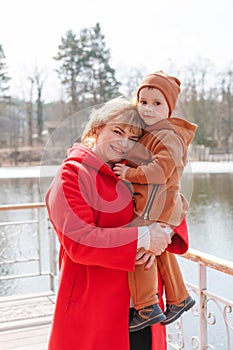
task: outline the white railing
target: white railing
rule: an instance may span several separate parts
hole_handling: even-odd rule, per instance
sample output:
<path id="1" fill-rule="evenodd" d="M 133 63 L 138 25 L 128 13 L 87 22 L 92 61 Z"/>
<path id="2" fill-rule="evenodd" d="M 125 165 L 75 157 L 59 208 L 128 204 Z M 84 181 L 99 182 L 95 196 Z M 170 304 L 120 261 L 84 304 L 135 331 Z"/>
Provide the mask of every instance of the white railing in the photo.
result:
<path id="1" fill-rule="evenodd" d="M 4 288 L 11 294 L 11 290 L 9 281 L 13 279 L 17 283 L 23 279 L 30 279 L 33 288 L 35 278 L 46 276 L 49 280 L 49 290 L 55 292 L 56 288 L 57 269 L 56 258 L 57 260 L 56 238 L 53 232 L 51 232 L 51 227 L 48 220 L 44 203 L 25 203 L 27 204 L 3 205 L 0 206 L 0 283 L 2 287 L 0 292 L 0 296 L 2 296 Z M 17 288 L 13 288 L 12 292 L 17 294 Z M 30 284 L 28 288 L 28 294 L 30 291 Z M 47 285 L 44 280 L 42 284 Z M 41 288 L 41 282 L 39 282 Z"/>
<path id="2" fill-rule="evenodd" d="M 190 312 L 183 316 L 175 323 L 169 326 L 167 332 L 168 348 L 177 350 L 184 349 L 189 350 L 193 349 L 204 350 L 233 350 L 233 293 L 230 300 L 215 292 L 214 287 L 225 281 L 219 275 L 215 274 L 215 283 L 210 283 L 214 286 L 209 287 L 209 283 L 207 276 L 209 271 L 218 271 L 222 277 L 225 276 L 226 280 L 230 279 L 231 283 L 226 284 L 227 289 L 229 284 L 233 288 L 233 262 L 222 259 L 190 248 L 189 251 L 182 257 L 195 264 L 197 281 L 196 284 L 187 283 L 188 288 L 196 300 L 196 304 Z"/>
<path id="3" fill-rule="evenodd" d="M 232 281 L 232 294 L 233 292 L 233 262 L 222 259 L 206 254 L 202 252 L 190 249 L 185 255 L 179 258 L 181 263 L 192 264 L 194 272 L 188 267 L 188 276 L 185 277 L 190 292 L 196 300 L 196 304 L 193 309 L 184 315 L 176 322 L 167 327 L 167 337 L 168 349 L 172 349 L 179 350 L 183 349 L 188 350 L 194 349 L 203 350 L 233 350 L 233 293 L 229 299 L 223 296 L 222 293 L 217 292 L 213 286 L 209 288 L 209 280 L 207 277 L 207 272 L 216 270 L 219 275 L 215 277 L 211 276 L 210 281 L 214 280 L 214 285 L 218 285 L 218 281 L 222 281 L 222 277 Z M 49 280 L 49 289 L 56 293 L 57 279 L 57 255 L 58 246 L 55 234 L 49 223 L 44 203 L 29 203 L 20 205 L 4 205 L 0 206 L 0 285 L 4 287 L 4 283 L 12 283 L 17 280 L 24 280 L 27 278 L 38 278 L 45 275 Z M 196 283 L 189 282 L 194 278 Z M 26 268 L 26 265 L 33 269 Z M 5 220 L 8 216 L 9 220 Z"/>

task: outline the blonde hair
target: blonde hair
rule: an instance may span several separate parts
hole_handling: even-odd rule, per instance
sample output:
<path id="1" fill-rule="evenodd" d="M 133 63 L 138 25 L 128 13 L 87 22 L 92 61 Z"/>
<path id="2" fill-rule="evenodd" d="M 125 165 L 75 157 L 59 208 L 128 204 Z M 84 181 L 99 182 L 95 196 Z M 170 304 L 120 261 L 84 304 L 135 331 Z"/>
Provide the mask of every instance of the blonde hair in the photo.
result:
<path id="1" fill-rule="evenodd" d="M 102 127 L 109 123 L 119 124 L 124 127 L 129 127 L 130 131 L 135 134 L 141 136 L 144 128 L 144 123 L 140 117 L 139 113 L 138 113 L 136 104 L 122 97 L 118 97 L 109 101 L 99 108 L 92 111 L 90 118 L 83 132 L 82 137 L 82 142 L 90 147 L 92 147 L 93 142 L 97 135 L 96 130 L 100 127 Z M 89 141 L 92 139 L 92 142 Z"/>

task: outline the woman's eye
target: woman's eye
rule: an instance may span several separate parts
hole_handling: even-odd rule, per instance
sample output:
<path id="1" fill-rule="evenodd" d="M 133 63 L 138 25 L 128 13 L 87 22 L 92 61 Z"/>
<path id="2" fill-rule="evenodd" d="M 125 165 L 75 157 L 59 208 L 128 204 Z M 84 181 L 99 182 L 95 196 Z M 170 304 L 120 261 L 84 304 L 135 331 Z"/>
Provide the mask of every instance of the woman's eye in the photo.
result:
<path id="1" fill-rule="evenodd" d="M 114 129 L 113 132 L 118 135 L 121 135 L 122 133 L 120 130 Z"/>

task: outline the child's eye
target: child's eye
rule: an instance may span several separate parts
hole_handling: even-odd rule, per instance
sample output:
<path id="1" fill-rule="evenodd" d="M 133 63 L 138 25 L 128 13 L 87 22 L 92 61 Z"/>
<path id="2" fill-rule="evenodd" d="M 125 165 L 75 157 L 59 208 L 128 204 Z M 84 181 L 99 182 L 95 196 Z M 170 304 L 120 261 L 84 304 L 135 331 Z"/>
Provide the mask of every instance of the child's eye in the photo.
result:
<path id="1" fill-rule="evenodd" d="M 130 141 L 134 143 L 138 142 L 139 140 L 138 136 L 137 138 L 129 138 L 129 142 Z"/>

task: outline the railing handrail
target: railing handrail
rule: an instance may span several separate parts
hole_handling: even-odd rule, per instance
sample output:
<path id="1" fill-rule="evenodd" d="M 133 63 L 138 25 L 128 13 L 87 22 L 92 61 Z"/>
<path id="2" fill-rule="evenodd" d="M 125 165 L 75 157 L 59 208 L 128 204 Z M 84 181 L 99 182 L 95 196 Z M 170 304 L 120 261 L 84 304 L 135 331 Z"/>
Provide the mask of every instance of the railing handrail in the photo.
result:
<path id="1" fill-rule="evenodd" d="M 0 211 L 15 210 L 23 209 L 27 209 L 40 208 L 45 207 L 45 202 L 38 202 L 34 203 L 30 203 L 18 204 L 14 204 L 0 205 Z"/>
<path id="2" fill-rule="evenodd" d="M 200 263 L 206 266 L 215 270 L 220 271 L 233 276 L 233 261 L 231 261 L 224 259 L 218 257 L 201 251 L 189 248 L 189 250 L 184 255 L 180 256 L 183 257 L 194 262 Z"/>

